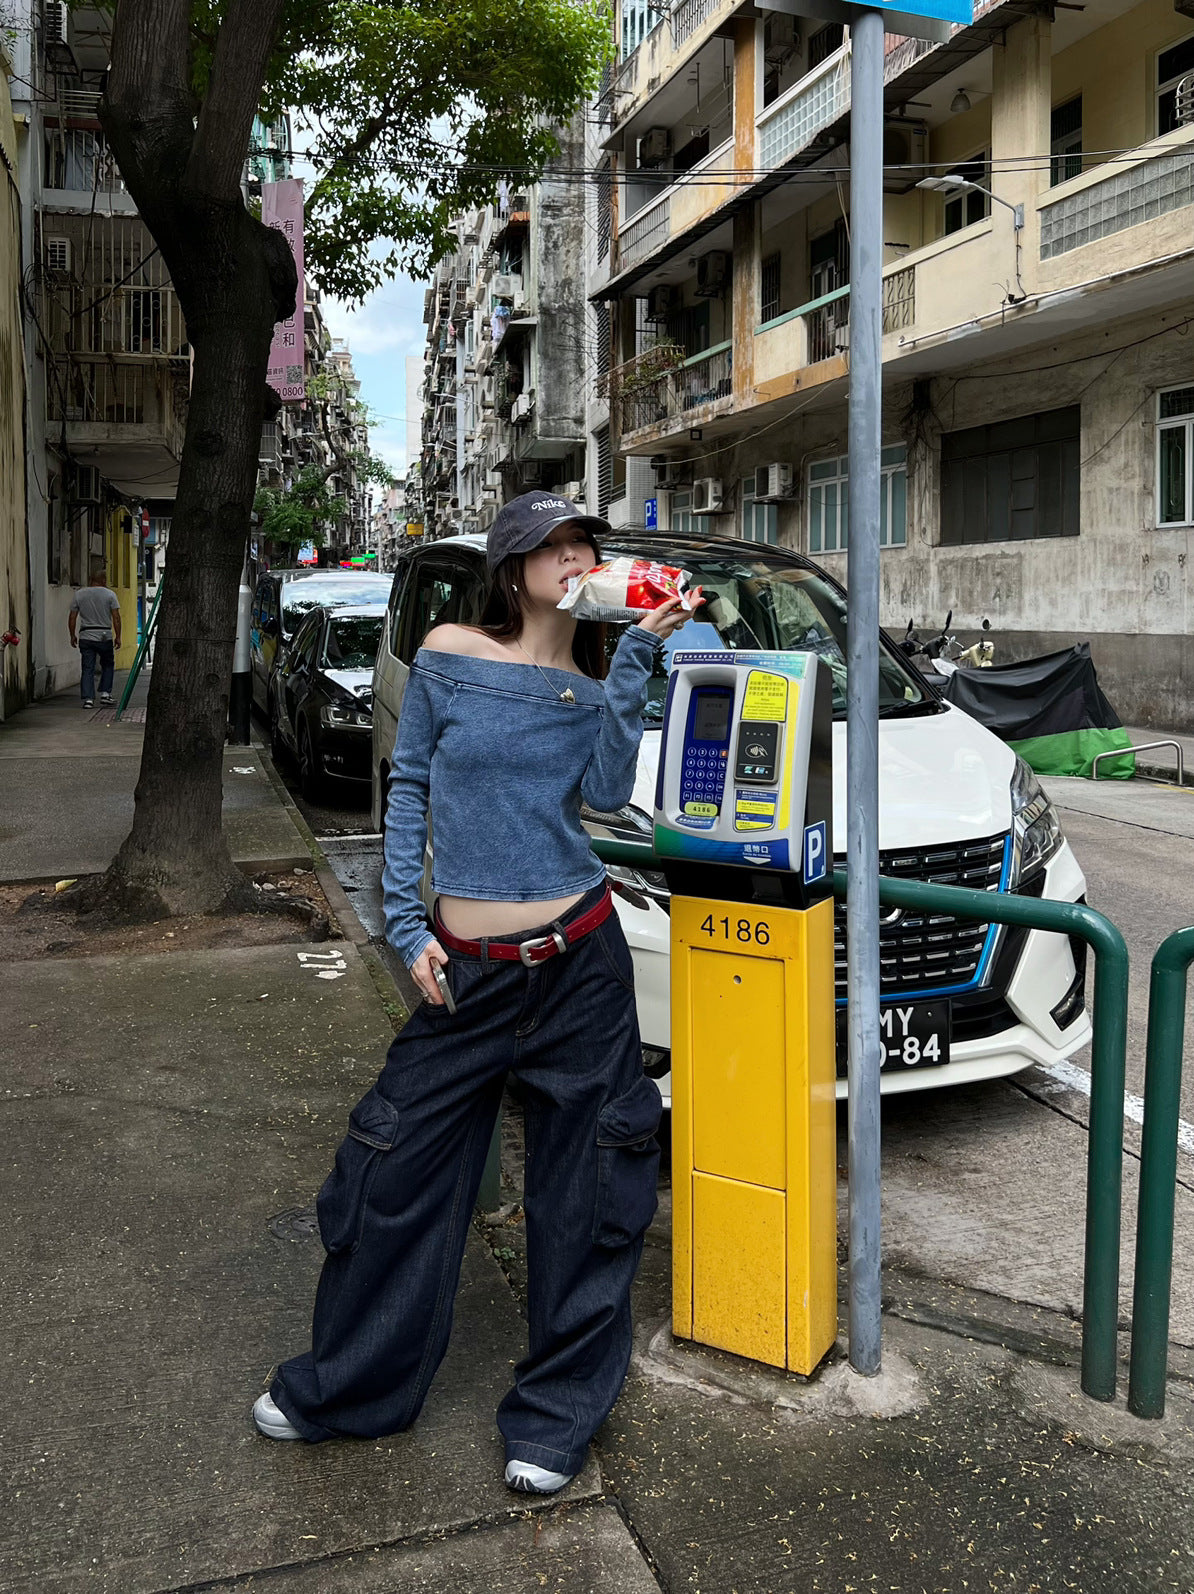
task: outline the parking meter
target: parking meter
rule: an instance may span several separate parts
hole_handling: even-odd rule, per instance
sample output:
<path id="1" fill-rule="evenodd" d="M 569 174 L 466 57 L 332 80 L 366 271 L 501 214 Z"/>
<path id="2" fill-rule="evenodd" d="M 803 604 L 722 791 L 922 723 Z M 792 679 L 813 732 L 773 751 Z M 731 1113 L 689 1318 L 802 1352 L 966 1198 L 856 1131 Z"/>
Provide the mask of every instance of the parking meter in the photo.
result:
<path id="1" fill-rule="evenodd" d="M 829 878 L 832 865 L 832 713 L 829 669 L 813 652 L 676 651 L 668 686 L 654 816 L 654 847 L 671 885 L 673 1218 L 674 1334 L 804 1373 L 812 1372 L 836 1338 L 836 1153 L 833 912 Z"/>

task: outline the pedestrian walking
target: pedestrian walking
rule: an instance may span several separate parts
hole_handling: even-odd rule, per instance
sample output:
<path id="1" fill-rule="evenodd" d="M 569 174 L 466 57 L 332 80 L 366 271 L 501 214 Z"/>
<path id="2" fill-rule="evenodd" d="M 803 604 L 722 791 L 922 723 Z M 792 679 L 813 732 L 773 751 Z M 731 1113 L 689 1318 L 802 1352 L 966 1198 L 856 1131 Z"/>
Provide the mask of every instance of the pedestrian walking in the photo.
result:
<path id="1" fill-rule="evenodd" d="M 590 1440 L 621 1392 L 631 1349 L 630 1288 L 656 1202 L 660 1092 L 643 1073 L 631 958 L 598 860 L 581 821 L 582 802 L 599 812 L 620 809 L 632 797 L 649 677 L 666 640 L 689 616 L 676 599 L 647 614 L 621 636 L 604 681 L 604 628 L 557 609 L 570 581 L 599 562 L 596 539 L 610 527 L 556 494 L 527 493 L 502 508 L 488 536 L 491 591 L 478 626 L 439 625 L 426 636 L 406 686 L 394 754 L 386 819 L 383 883 L 387 933 L 425 999 L 392 1044 L 378 1081 L 357 1106 L 316 1206 L 326 1257 L 316 1296 L 311 1350 L 283 1364 L 253 1410 L 258 1429 L 273 1439 L 389 1435 L 414 1422 L 445 1351 L 467 1232 L 507 1074 L 515 1076 L 525 1105 L 529 1350 L 497 1412 L 511 1489 L 553 1494 L 581 1470 Z M 435 923 L 430 928 L 419 897 L 429 809 L 434 837 Z"/>
<path id="2" fill-rule="evenodd" d="M 81 659 L 80 687 L 83 708 L 94 706 L 96 670 L 100 673 L 99 696 L 101 703 L 111 704 L 115 649 L 121 645 L 121 614 L 119 598 L 106 584 L 104 566 L 92 566 L 89 585 L 77 590 L 72 601 L 68 623 L 72 647 L 78 647 Z"/>

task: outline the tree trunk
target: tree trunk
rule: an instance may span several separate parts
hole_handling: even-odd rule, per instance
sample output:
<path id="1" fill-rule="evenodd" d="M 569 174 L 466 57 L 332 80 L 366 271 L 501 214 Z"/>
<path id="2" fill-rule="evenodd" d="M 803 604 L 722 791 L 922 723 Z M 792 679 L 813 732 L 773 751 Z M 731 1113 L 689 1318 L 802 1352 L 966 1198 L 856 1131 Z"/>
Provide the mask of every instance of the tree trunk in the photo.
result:
<path id="1" fill-rule="evenodd" d="M 277 278 L 289 269 L 291 296 L 294 291 L 293 263 L 282 239 L 235 206 L 196 205 L 185 230 L 186 263 L 175 280 L 193 352 L 192 388 L 170 541 L 169 570 L 163 592 L 133 826 L 108 872 L 103 889 L 126 911 L 140 916 L 197 913 L 250 904 L 254 893 L 232 861 L 221 823 L 223 755 L 239 585 L 256 482 L 270 340 L 275 319 Z"/>

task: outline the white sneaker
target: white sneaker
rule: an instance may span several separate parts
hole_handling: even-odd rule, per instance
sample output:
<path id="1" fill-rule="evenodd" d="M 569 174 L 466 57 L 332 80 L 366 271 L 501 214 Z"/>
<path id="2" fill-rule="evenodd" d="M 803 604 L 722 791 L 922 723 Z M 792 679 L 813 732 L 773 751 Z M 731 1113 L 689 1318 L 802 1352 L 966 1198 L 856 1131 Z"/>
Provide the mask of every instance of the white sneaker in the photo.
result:
<path id="1" fill-rule="evenodd" d="M 267 1391 L 257 1399 L 252 1410 L 253 1420 L 260 1433 L 272 1440 L 302 1440 L 303 1436 L 286 1417 L 273 1400 Z"/>
<path id="2" fill-rule="evenodd" d="M 111 694 L 107 693 L 101 693 L 99 699 L 102 704 L 109 705 L 113 702 L 113 698 Z"/>
<path id="3" fill-rule="evenodd" d="M 84 699 L 82 702 L 82 707 L 86 709 L 94 706 L 94 699 Z"/>
<path id="4" fill-rule="evenodd" d="M 511 1490 L 540 1494 L 552 1494 L 562 1489 L 573 1480 L 571 1475 L 550 1471 L 528 1462 L 515 1460 L 508 1463 L 505 1470 L 505 1483 Z"/>

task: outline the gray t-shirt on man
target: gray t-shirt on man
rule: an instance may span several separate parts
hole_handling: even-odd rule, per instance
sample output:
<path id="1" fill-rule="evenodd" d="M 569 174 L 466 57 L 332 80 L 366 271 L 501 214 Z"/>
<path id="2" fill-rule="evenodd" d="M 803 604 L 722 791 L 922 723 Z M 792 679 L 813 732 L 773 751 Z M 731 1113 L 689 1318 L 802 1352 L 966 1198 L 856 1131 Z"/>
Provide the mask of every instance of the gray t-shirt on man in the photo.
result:
<path id="1" fill-rule="evenodd" d="M 105 586 L 89 586 L 76 590 L 70 611 L 79 615 L 78 636 L 89 640 L 112 638 L 111 614 L 121 608 L 117 594 Z"/>

